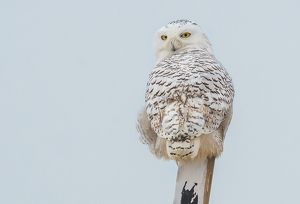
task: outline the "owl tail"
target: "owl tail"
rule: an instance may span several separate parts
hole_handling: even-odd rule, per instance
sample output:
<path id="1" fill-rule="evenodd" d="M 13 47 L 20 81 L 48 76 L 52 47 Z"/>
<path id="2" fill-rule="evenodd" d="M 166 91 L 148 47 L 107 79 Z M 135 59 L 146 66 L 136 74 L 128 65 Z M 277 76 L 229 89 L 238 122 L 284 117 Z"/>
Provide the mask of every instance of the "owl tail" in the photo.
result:
<path id="1" fill-rule="evenodd" d="M 210 191 L 212 182 L 213 173 L 215 158 L 211 158 L 203 159 L 197 157 L 194 159 L 183 162 L 179 162 L 178 167 L 178 171 L 176 183 L 175 194 L 174 200 L 173 204 L 209 204 Z"/>

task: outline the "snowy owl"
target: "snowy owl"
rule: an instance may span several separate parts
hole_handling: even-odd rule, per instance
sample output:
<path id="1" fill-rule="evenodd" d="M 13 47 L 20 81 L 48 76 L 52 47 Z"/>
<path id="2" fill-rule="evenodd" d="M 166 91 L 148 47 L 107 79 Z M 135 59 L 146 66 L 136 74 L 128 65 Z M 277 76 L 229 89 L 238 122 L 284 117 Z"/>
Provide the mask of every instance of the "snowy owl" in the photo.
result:
<path id="1" fill-rule="evenodd" d="M 171 22 L 157 31 L 155 35 L 155 48 L 156 64 L 149 77 L 145 98 L 145 106 L 138 115 L 138 120 L 137 129 L 140 134 L 140 138 L 143 143 L 148 144 L 151 152 L 159 158 L 171 159 L 177 161 L 184 161 L 198 157 L 203 158 L 220 156 L 223 150 L 223 144 L 226 133 L 232 117 L 234 90 L 232 80 L 226 70 L 219 61 L 215 58 L 211 44 L 207 36 L 199 25 L 189 20 L 179 20 Z"/>

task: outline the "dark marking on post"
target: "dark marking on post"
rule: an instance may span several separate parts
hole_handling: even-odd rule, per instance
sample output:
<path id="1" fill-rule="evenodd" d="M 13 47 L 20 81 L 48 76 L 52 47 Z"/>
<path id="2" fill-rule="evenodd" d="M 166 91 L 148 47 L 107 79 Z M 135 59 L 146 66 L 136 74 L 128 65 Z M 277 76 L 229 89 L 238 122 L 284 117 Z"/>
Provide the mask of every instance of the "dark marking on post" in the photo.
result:
<path id="1" fill-rule="evenodd" d="M 198 185 L 198 183 L 195 183 L 193 187 L 190 190 L 186 189 L 185 189 L 187 182 L 188 181 L 186 181 L 182 190 L 181 195 L 181 204 L 198 204 L 198 194 L 194 192 L 194 187 Z"/>

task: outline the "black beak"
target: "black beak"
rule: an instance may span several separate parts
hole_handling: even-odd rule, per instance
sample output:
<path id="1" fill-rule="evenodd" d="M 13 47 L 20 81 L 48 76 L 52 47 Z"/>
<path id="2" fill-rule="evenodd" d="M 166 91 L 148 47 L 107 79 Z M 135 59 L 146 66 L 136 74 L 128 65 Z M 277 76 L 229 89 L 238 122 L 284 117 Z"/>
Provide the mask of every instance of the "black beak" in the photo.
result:
<path id="1" fill-rule="evenodd" d="M 174 43 L 171 43 L 172 45 L 172 49 L 175 53 L 176 49 L 174 45 L 172 44 Z"/>

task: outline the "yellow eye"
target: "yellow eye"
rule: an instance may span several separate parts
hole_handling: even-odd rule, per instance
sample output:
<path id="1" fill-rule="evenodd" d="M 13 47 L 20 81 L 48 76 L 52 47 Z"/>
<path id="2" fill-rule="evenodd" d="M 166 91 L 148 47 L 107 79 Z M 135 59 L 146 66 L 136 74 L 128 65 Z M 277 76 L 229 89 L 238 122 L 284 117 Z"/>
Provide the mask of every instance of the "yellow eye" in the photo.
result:
<path id="1" fill-rule="evenodd" d="M 185 32 L 187 33 L 183 33 L 181 36 L 181 37 L 186 38 L 190 37 L 191 33 Z"/>
<path id="2" fill-rule="evenodd" d="M 163 40 L 167 40 L 167 36 L 166 35 L 162 35 L 161 38 Z"/>

